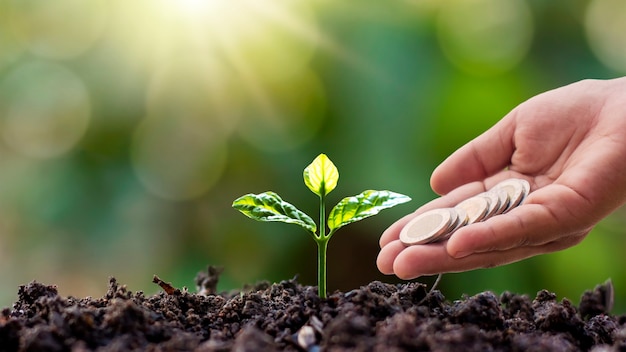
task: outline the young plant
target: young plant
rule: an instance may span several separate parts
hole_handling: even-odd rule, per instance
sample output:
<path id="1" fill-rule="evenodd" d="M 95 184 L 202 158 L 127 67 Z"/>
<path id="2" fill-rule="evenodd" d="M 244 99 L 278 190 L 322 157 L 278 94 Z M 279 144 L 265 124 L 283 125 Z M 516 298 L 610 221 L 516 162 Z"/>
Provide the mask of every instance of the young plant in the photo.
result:
<path id="1" fill-rule="evenodd" d="M 318 247 L 318 293 L 321 298 L 326 298 L 326 262 L 327 244 L 331 237 L 337 230 L 346 225 L 377 214 L 382 210 L 412 200 L 407 196 L 389 191 L 367 190 L 355 196 L 344 198 L 331 210 L 327 219 L 325 207 L 326 196 L 336 187 L 339 177 L 338 170 L 329 158 L 324 154 L 320 154 L 303 172 L 304 182 L 311 191 L 319 196 L 320 203 L 319 208 L 319 229 L 313 219 L 290 203 L 283 201 L 278 194 L 270 191 L 259 194 L 247 194 L 235 200 L 232 206 L 254 220 L 263 221 L 274 221 L 294 224 L 298 225 L 311 234 Z"/>

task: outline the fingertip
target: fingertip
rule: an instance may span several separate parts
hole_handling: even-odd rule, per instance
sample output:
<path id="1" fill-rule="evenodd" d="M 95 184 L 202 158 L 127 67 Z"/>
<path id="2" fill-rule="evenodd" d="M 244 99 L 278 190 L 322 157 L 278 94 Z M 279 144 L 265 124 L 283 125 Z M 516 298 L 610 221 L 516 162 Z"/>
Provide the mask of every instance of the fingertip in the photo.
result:
<path id="1" fill-rule="evenodd" d="M 454 259 L 458 259 L 466 257 L 474 253 L 471 246 L 471 241 L 467 241 L 471 238 L 471 230 L 476 227 L 476 223 L 467 227 L 457 230 L 448 240 L 445 245 L 445 249 L 448 255 Z"/>
<path id="2" fill-rule="evenodd" d="M 398 240 L 400 233 L 402 229 L 415 215 L 415 213 L 411 213 L 398 220 L 387 228 L 388 229 L 384 230 L 379 240 L 379 245 L 381 249 L 393 241 Z"/>
<path id="3" fill-rule="evenodd" d="M 393 272 L 399 279 L 404 280 L 410 280 L 415 279 L 423 275 L 417 271 L 404 267 L 403 264 L 394 264 L 393 271 Z"/>
<path id="4" fill-rule="evenodd" d="M 469 182 L 481 180 L 505 168 L 510 162 L 514 147 L 512 140 L 514 125 L 511 119 L 503 119 L 495 125 L 451 154 L 439 165 L 433 171 L 430 181 L 431 188 L 438 194 L 446 194 L 458 187 Z"/>
<path id="5" fill-rule="evenodd" d="M 467 157 L 463 156 L 466 152 L 467 147 L 462 147 L 450 155 L 435 168 L 432 173 L 430 179 L 430 185 L 432 190 L 439 195 L 445 195 L 462 185 L 467 183 L 471 180 L 472 172 L 465 165 Z"/>
<path id="6" fill-rule="evenodd" d="M 398 255 L 405 249 L 404 245 L 399 241 L 393 241 L 382 247 L 377 258 L 376 264 L 380 272 L 386 275 L 394 274 L 393 264 Z"/>
<path id="7" fill-rule="evenodd" d="M 389 243 L 394 240 L 394 236 L 392 232 L 392 227 L 390 227 L 383 231 L 383 232 L 379 240 L 379 246 L 381 249 L 383 248 Z"/>
<path id="8" fill-rule="evenodd" d="M 412 260 L 414 256 L 414 252 L 419 252 L 418 246 L 413 247 L 408 247 L 406 251 L 398 254 L 393 263 L 393 271 L 395 275 L 399 278 L 403 280 L 408 280 L 417 278 L 425 274 L 421 272 L 419 265 Z"/>
<path id="9" fill-rule="evenodd" d="M 437 194 L 442 195 L 448 192 L 447 191 L 441 181 L 445 179 L 440 177 L 439 176 L 441 172 L 441 164 L 435 168 L 432 173 L 430 179 L 430 185 L 431 189 Z"/>
<path id="10" fill-rule="evenodd" d="M 459 259 L 470 256 L 470 255 L 474 253 L 471 251 L 466 251 L 461 250 L 457 251 L 448 251 L 448 253 L 451 257 L 455 259 Z"/>

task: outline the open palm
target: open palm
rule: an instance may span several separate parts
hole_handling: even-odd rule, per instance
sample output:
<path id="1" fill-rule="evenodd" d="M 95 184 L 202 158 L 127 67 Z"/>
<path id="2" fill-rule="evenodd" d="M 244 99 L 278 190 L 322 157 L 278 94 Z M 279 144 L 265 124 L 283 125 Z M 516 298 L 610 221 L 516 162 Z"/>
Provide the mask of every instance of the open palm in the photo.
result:
<path id="1" fill-rule="evenodd" d="M 626 202 L 626 78 L 605 81 L 585 80 L 537 96 L 521 104 L 490 129 L 455 152 L 432 173 L 431 186 L 441 197 L 428 203 L 395 223 L 384 232 L 380 240 L 381 250 L 377 263 L 381 272 L 407 279 L 429 274 L 462 271 L 511 263 L 535 255 L 564 249 L 579 243 L 599 221 Z M 406 247 L 397 239 L 404 225 L 417 215 L 429 209 L 453 206 L 462 200 L 490 188 L 500 181 L 511 177 L 525 178 L 531 185 L 531 192 L 524 204 L 506 214 L 464 227 L 455 232 L 449 240 L 441 243 Z"/>

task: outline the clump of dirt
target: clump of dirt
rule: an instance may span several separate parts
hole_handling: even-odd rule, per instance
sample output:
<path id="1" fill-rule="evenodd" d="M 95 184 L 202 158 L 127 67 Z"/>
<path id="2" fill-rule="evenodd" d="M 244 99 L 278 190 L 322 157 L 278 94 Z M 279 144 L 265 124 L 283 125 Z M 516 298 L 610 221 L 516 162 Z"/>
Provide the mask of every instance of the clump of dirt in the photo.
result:
<path id="1" fill-rule="evenodd" d="M 0 310 L 0 351 L 311 351 L 405 351 L 414 350 L 451 351 L 455 350 L 476 351 L 626 351 L 626 316 L 612 316 L 613 290 L 610 281 L 582 294 L 580 306 L 576 307 L 567 299 L 558 302 L 554 293 L 543 290 L 532 300 L 527 296 L 506 292 L 499 296 L 489 291 L 449 303 L 437 289 L 428 294 L 426 286 L 419 283 L 393 285 L 376 282 L 348 292 L 335 292 L 326 299 L 318 298 L 316 287 L 301 285 L 294 279 L 272 284 L 263 282 L 236 292 L 216 294 L 217 281 L 221 270 L 211 267 L 196 278 L 199 294 L 177 289 L 156 277 L 154 281 L 165 291 L 147 297 L 141 292 L 133 293 L 112 278 L 103 297 L 96 299 L 59 296 L 56 287 L 34 282 L 19 287 L 18 300 L 12 307 Z"/>

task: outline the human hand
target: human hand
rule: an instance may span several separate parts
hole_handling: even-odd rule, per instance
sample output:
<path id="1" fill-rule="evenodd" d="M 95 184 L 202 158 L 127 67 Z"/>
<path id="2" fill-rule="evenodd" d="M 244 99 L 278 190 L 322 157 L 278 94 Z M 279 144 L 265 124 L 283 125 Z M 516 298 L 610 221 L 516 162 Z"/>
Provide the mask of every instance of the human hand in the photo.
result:
<path id="1" fill-rule="evenodd" d="M 455 152 L 436 168 L 431 177 L 431 188 L 441 196 L 394 223 L 382 235 L 380 241 L 381 250 L 377 260 L 378 269 L 385 274 L 393 274 L 403 279 L 447 272 L 457 272 L 506 264 L 540 254 L 561 250 L 579 244 L 598 222 L 626 202 L 626 77 L 607 81 L 585 80 L 538 95 L 519 105 L 490 129 Z M 451 207 L 463 200 L 490 188 L 500 181 L 511 177 L 527 179 L 531 186 L 531 192 L 522 205 L 505 214 L 460 228 L 447 241 L 423 245 L 405 246 L 398 240 L 400 231 L 412 218 L 425 211 L 436 208 Z"/>

